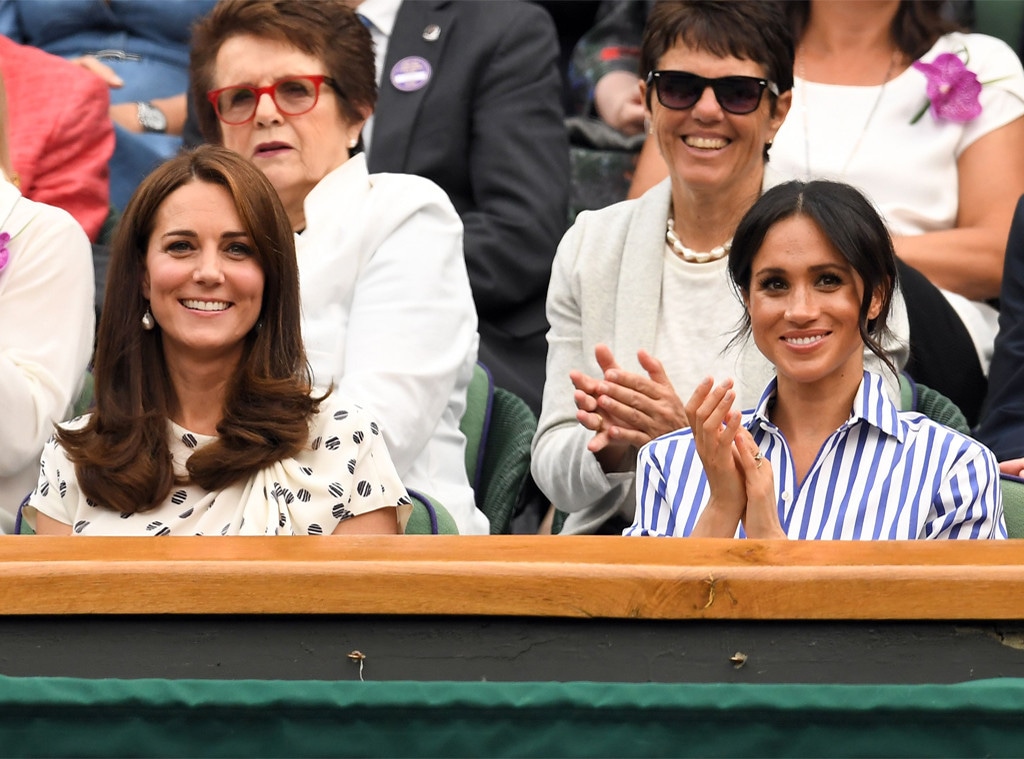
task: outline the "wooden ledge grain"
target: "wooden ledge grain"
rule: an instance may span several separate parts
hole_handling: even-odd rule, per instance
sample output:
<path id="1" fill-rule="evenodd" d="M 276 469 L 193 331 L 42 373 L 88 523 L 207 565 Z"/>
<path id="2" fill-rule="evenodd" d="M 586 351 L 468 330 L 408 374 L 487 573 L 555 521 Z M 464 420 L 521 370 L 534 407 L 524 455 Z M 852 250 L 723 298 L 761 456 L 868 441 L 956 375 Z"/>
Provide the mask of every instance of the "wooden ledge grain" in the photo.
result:
<path id="1" fill-rule="evenodd" d="M 792 620 L 1024 620 L 1024 542 L 807 542 L 599 537 L 484 536 L 103 538 L 0 536 L 0 615 L 91 614 L 301 614 L 490 615 L 667 619 Z"/>

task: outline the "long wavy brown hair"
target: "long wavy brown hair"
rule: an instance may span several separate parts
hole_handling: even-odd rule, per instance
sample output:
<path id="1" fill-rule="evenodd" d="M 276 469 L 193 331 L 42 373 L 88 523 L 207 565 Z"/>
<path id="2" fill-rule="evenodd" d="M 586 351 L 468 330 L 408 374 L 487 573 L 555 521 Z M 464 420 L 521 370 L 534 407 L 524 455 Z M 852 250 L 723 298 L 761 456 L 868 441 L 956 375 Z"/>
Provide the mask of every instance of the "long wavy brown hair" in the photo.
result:
<path id="1" fill-rule="evenodd" d="M 57 438 L 74 464 L 81 492 L 95 504 L 123 513 L 145 511 L 163 503 L 176 483 L 168 441 L 168 418 L 177 401 L 165 361 L 160 327 L 145 332 L 140 321 L 148 306 L 142 291 L 147 250 L 159 208 L 176 189 L 196 181 L 225 187 L 250 238 L 265 280 L 259 321 L 245 338 L 243 357 L 229 386 L 216 441 L 191 454 L 186 480 L 211 491 L 221 489 L 295 453 L 307 442 L 310 421 L 322 398 L 311 397 L 311 377 L 301 338 L 298 272 L 292 231 L 277 194 L 263 173 L 237 154 L 220 147 L 204 146 L 162 164 L 141 183 L 124 212 L 112 242 L 105 299 L 98 330 L 94 367 L 96 408 L 84 426 L 78 430 L 58 429 Z"/>

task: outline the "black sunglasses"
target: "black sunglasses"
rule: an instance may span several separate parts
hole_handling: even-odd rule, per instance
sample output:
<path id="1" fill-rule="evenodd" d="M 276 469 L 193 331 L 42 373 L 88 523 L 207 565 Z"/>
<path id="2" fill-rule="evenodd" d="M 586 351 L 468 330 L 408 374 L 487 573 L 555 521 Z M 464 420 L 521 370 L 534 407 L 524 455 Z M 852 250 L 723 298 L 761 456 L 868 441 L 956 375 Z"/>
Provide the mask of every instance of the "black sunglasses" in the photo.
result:
<path id="1" fill-rule="evenodd" d="M 770 80 L 747 76 L 731 76 L 716 78 L 707 78 L 683 71 L 660 70 L 650 72 L 647 78 L 647 87 L 654 86 L 657 92 L 658 100 L 664 107 L 675 110 L 685 110 L 694 106 L 698 101 L 707 87 L 711 87 L 718 103 L 727 112 L 738 115 L 751 113 L 758 108 L 763 93 L 766 88 L 773 94 L 779 96 L 778 86 Z"/>

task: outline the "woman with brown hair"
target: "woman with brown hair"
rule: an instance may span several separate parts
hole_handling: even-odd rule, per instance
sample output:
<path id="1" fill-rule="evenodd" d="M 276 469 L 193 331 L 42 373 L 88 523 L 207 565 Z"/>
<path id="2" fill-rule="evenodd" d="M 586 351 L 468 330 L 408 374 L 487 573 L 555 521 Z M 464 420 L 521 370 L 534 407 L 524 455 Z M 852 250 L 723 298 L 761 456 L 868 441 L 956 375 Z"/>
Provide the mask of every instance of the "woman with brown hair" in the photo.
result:
<path id="1" fill-rule="evenodd" d="M 893 245 L 883 220 L 863 194 L 846 184 L 822 181 L 784 183 L 767 191 L 739 223 L 729 256 L 728 272 L 745 311 L 735 341 L 752 341 L 776 371 L 753 411 L 740 414 L 730 383 L 704 378 L 685 406 L 692 428 L 665 435 L 642 448 L 638 458 L 637 513 L 628 535 L 782 539 L 886 540 L 905 539 L 1001 539 L 1007 537 L 995 456 L 978 442 L 919 413 L 900 411 L 885 394 L 882 377 L 864 367 L 865 348 L 888 364 L 882 343 L 897 276 Z"/>
<path id="2" fill-rule="evenodd" d="M 403 174 L 368 174 L 364 155 L 353 152 L 377 99 L 371 33 L 342 0 L 222 0 L 194 30 L 191 64 L 193 97 L 204 138 L 241 154 L 267 176 L 282 201 L 295 237 L 302 292 L 302 331 L 316 383 L 336 387 L 375 414 L 403 482 L 410 488 L 436 498 L 450 512 L 463 534 L 488 533 L 488 519 L 477 509 L 465 466 L 465 438 L 459 427 L 477 355 L 477 317 L 463 253 L 462 224 L 447 195 L 430 180 Z M 408 74 L 414 84 L 425 72 L 414 70 Z"/>
<path id="3" fill-rule="evenodd" d="M 62 427 L 44 450 L 38 487 L 29 500 L 24 516 L 39 534 L 317 534 L 397 531 L 409 503 L 374 421 L 340 395 L 313 394 L 300 331 L 298 276 L 292 236 L 285 212 L 266 178 L 245 160 L 222 148 L 204 147 L 166 162 L 142 183 L 126 209 L 112 245 L 108 287 L 97 339 L 94 412 Z"/>

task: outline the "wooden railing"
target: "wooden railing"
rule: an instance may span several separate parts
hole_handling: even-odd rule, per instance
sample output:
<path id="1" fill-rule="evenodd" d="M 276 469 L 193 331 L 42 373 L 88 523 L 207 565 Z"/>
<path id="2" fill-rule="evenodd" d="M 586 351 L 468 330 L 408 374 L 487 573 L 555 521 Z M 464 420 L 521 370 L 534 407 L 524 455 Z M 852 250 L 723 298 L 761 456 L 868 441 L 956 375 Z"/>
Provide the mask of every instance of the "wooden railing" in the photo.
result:
<path id="1" fill-rule="evenodd" d="M 100 538 L 0 536 L 0 615 L 96 614 L 387 614 L 757 620 L 972 620 L 1024 619 L 1024 541 L 943 543 L 919 542 L 795 542 L 599 537 L 469 536 L 324 537 L 320 538 Z"/>

